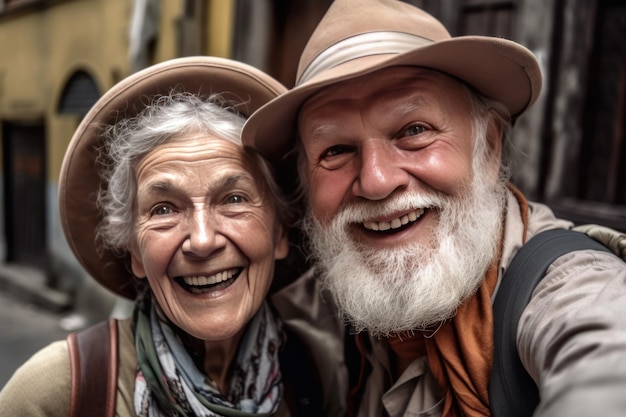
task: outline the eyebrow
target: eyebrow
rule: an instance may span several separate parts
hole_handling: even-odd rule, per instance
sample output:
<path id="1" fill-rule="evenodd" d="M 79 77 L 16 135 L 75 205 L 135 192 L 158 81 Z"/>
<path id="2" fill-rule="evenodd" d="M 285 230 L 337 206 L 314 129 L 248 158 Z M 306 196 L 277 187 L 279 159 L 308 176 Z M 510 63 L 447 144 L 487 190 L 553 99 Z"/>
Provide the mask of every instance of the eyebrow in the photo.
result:
<path id="1" fill-rule="evenodd" d="M 329 134 L 336 134 L 337 130 L 341 131 L 341 126 L 336 123 L 322 123 L 314 128 L 311 133 L 311 138 L 323 137 Z"/>
<path id="2" fill-rule="evenodd" d="M 174 187 L 172 183 L 167 181 L 158 181 L 156 182 L 150 183 L 146 189 L 149 194 L 160 194 L 169 193 L 175 191 L 176 187 Z"/>
<path id="3" fill-rule="evenodd" d="M 216 182 L 212 184 L 207 194 L 216 192 L 233 186 L 242 182 L 254 183 L 253 179 L 248 175 L 236 174 L 238 175 L 227 175 L 220 178 Z M 146 189 L 148 194 L 158 195 L 161 194 L 177 194 L 179 189 L 179 188 L 169 181 L 156 181 L 149 184 Z"/>
<path id="4" fill-rule="evenodd" d="M 395 112 L 396 112 L 404 114 L 410 113 L 424 106 L 424 101 L 421 97 L 420 99 L 416 100 L 405 101 L 400 105 L 396 107 Z"/>
<path id="5" fill-rule="evenodd" d="M 232 175 L 226 176 L 220 179 L 220 180 L 215 188 L 218 189 L 228 188 L 229 187 L 237 184 L 241 182 L 254 182 L 250 176 L 238 174 L 239 175 Z"/>

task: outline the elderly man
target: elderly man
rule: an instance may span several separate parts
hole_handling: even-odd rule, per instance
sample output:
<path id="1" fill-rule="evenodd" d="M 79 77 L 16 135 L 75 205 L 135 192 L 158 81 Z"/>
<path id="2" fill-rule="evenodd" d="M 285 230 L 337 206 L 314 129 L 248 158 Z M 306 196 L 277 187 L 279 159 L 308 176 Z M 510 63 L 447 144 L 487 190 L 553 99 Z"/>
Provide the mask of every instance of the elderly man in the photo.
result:
<path id="1" fill-rule="evenodd" d="M 488 416 L 492 413 L 488 389 L 494 347 L 492 302 L 511 260 L 526 241 L 543 230 L 572 228 L 572 223 L 556 218 L 546 206 L 528 201 L 509 182 L 504 150 L 512 123 L 533 104 L 541 90 L 541 71 L 535 57 L 524 47 L 508 40 L 475 36 L 452 38 L 438 20 L 407 3 L 385 0 L 335 0 L 302 53 L 296 87 L 257 111 L 244 127 L 244 142 L 275 161 L 297 149 L 302 192 L 308 204 L 304 223 L 321 278 L 353 326 L 361 363 L 352 392 L 353 416 Z M 519 320 L 517 346 L 522 363 L 537 384 L 541 398 L 535 416 L 617 416 L 626 413 L 626 264 L 610 253 L 584 249 L 564 255 L 551 265 Z"/>

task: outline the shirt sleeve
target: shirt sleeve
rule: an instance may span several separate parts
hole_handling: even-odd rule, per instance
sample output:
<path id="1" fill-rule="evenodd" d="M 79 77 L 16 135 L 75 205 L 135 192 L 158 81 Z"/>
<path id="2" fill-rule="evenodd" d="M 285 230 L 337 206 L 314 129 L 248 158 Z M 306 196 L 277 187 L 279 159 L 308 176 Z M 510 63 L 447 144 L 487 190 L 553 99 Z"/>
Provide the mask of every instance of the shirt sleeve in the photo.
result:
<path id="1" fill-rule="evenodd" d="M 612 254 L 595 251 L 576 251 L 561 257 L 549 268 L 546 275 L 537 287 L 519 322 L 517 342 L 522 362 L 540 387 L 540 402 L 534 417 L 624 416 L 626 408 L 626 263 Z"/>
<path id="2" fill-rule="evenodd" d="M 71 375 L 67 342 L 63 340 L 52 343 L 35 354 L 20 367 L 16 371 L 0 392 L 0 416 L 59 417 L 69 415 L 69 407 Z"/>

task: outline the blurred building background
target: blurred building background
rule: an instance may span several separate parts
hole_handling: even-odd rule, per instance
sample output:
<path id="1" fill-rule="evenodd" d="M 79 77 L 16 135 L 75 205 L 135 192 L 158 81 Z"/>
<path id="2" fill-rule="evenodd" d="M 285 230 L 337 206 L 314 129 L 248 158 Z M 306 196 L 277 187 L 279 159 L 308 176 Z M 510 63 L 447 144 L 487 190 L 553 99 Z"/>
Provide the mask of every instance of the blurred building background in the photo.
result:
<path id="1" fill-rule="evenodd" d="M 118 81 L 141 68 L 170 58 L 193 55 L 213 55 L 238 59 L 265 70 L 289 87 L 293 86 L 299 56 L 305 42 L 332 1 L 328 0 L 0 0 L 0 265 L 7 274 L 25 269 L 32 273 L 19 275 L 16 280 L 35 281 L 34 288 L 46 287 L 58 309 L 76 308 L 79 301 L 92 307 L 102 302 L 106 311 L 109 296 L 100 294 L 72 256 L 62 233 L 57 209 L 57 184 L 63 153 L 82 117 L 98 98 Z M 517 121 L 513 141 L 521 162 L 513 168 L 516 183 L 530 198 L 548 203 L 556 212 L 579 223 L 599 223 L 626 231 L 626 24 L 626 6 L 620 0 L 410 0 L 441 19 L 453 35 L 479 34 L 506 37 L 526 45 L 540 60 L 544 75 L 544 91 L 532 110 Z"/>

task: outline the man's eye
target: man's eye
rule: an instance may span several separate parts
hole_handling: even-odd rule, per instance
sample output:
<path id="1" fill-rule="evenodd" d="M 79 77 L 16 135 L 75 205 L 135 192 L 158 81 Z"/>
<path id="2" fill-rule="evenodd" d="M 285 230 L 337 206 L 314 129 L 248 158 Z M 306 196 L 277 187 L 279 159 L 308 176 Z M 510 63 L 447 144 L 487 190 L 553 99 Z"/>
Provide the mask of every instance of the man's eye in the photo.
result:
<path id="1" fill-rule="evenodd" d="M 338 156 L 349 152 L 353 149 L 351 147 L 343 145 L 337 145 L 329 148 L 321 154 L 321 159 L 331 158 L 335 156 Z"/>
<path id="2" fill-rule="evenodd" d="M 409 126 L 402 132 L 401 137 L 414 136 L 416 136 L 426 131 L 427 130 L 425 126 L 421 125 L 413 125 Z"/>

